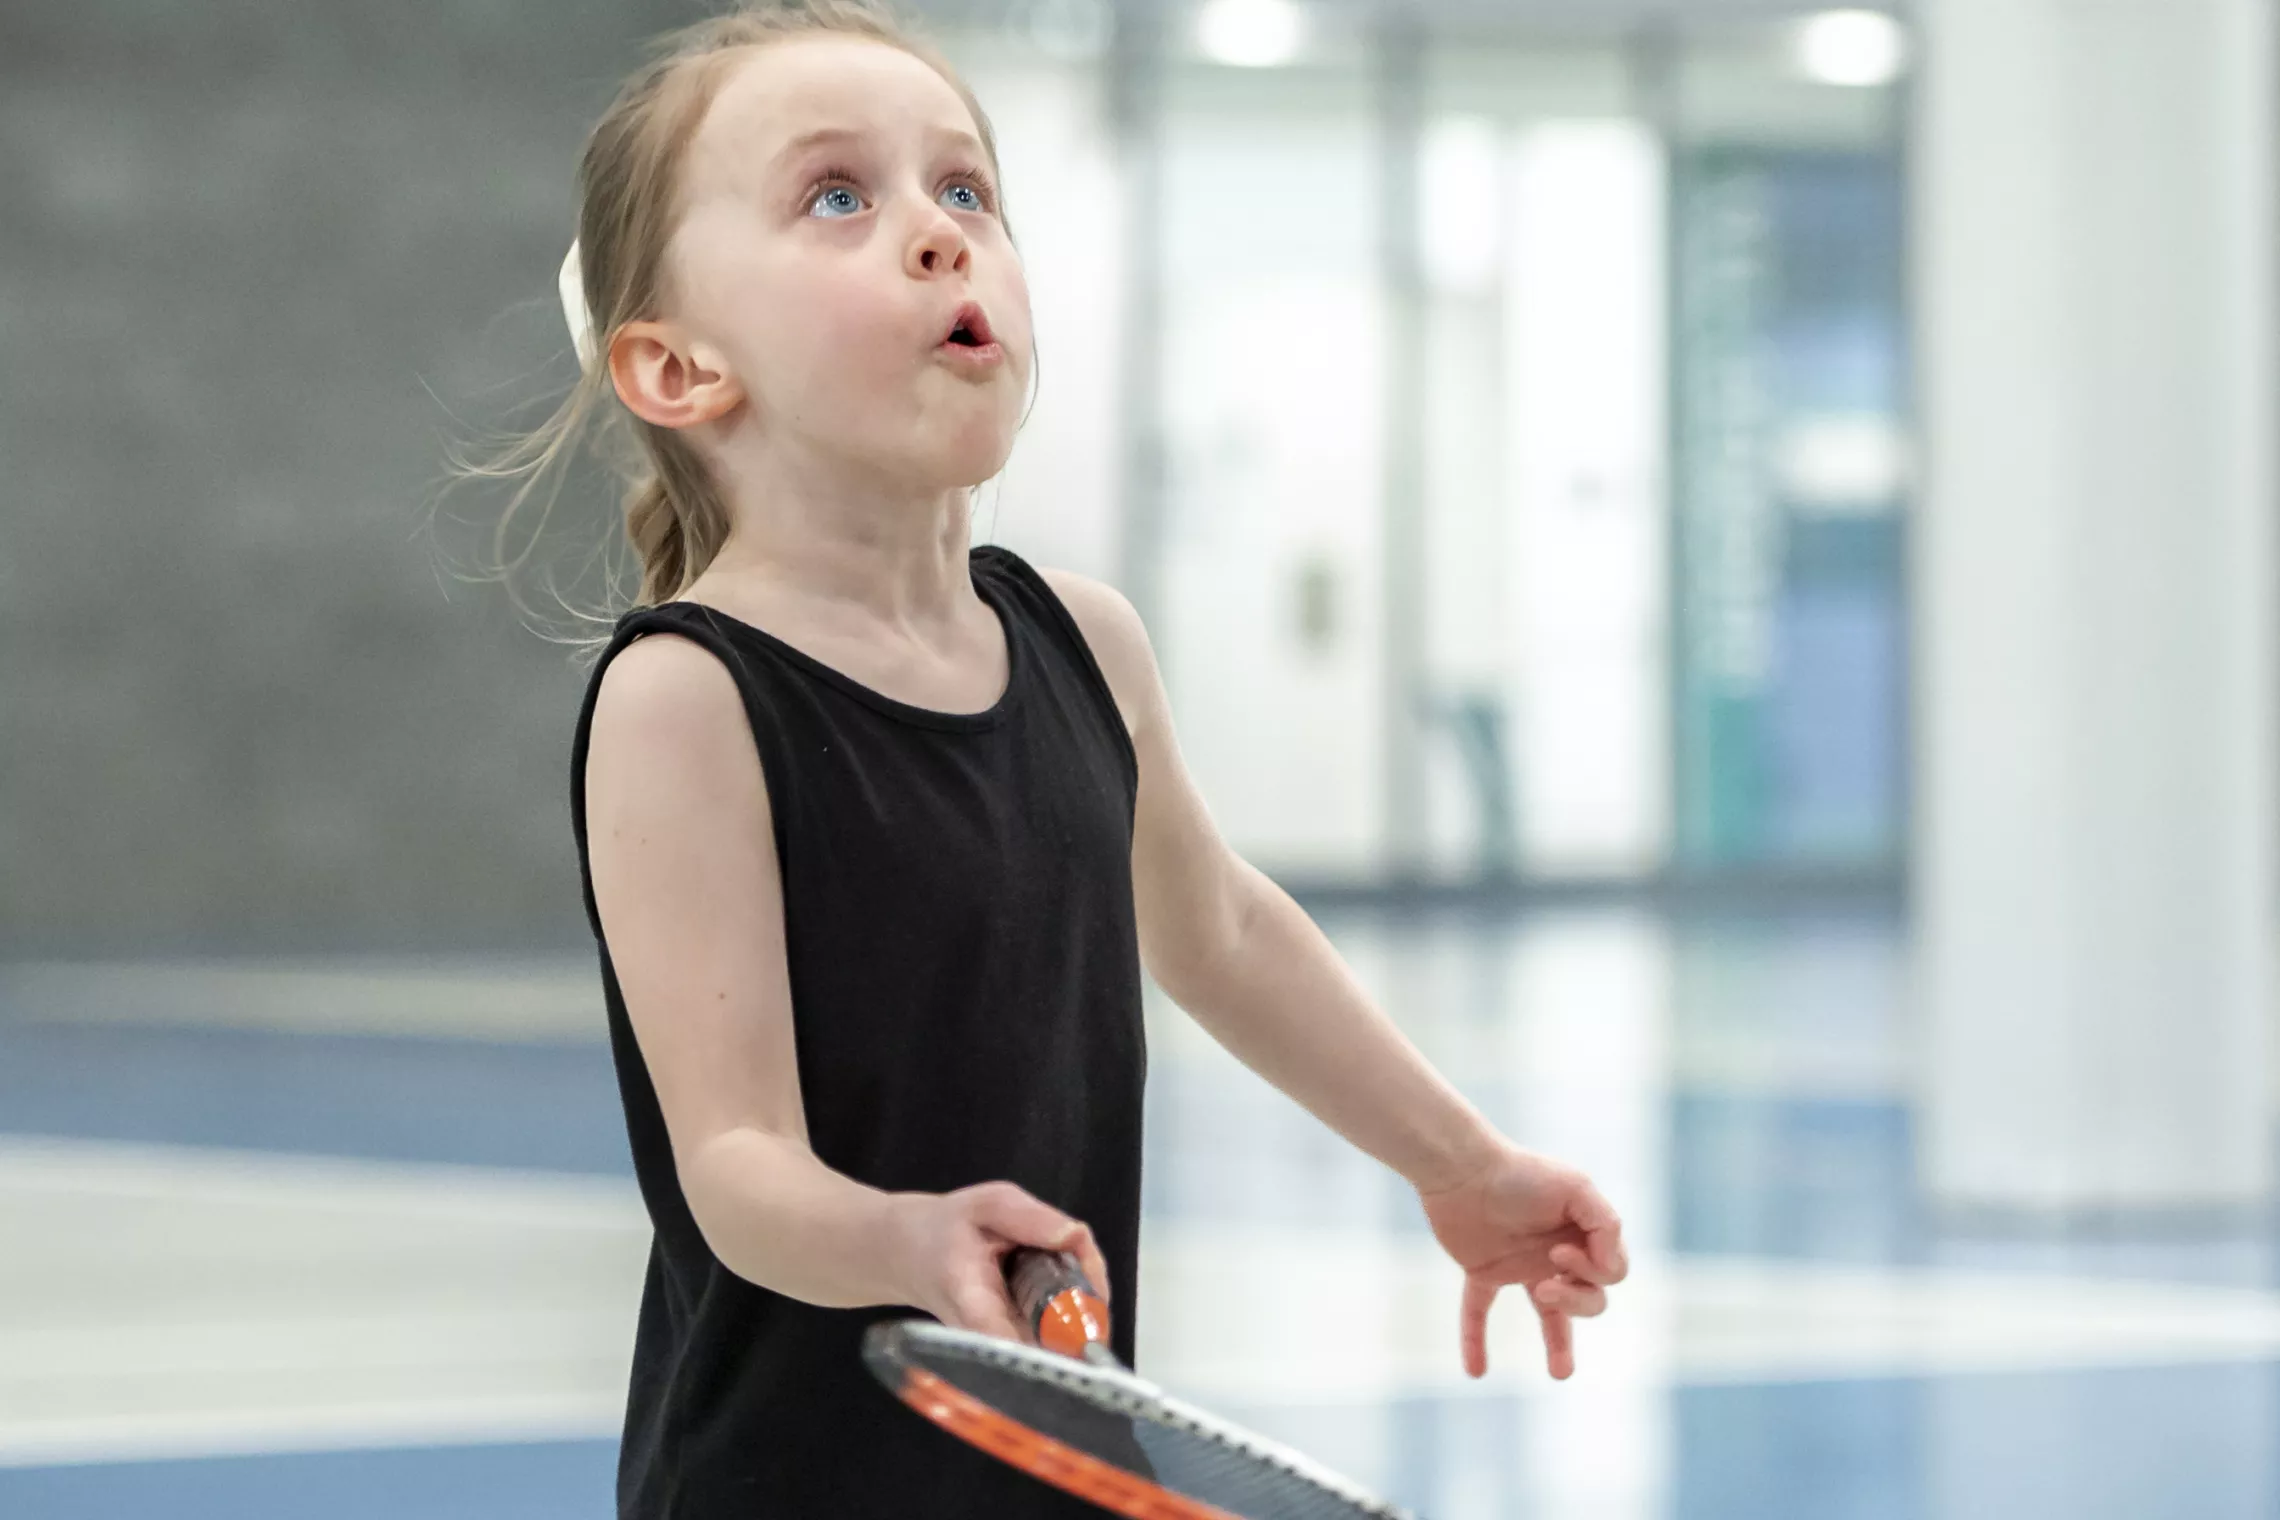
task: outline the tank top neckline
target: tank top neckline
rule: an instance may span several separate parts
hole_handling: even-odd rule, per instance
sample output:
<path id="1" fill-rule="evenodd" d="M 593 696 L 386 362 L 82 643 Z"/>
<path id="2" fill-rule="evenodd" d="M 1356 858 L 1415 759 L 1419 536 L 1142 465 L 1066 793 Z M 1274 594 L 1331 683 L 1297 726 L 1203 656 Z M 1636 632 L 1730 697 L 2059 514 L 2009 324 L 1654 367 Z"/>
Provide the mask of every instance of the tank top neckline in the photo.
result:
<path id="1" fill-rule="evenodd" d="M 1014 706 L 1021 688 L 1028 659 L 1014 613 L 990 577 L 972 573 L 973 563 L 994 546 L 976 545 L 969 551 L 969 574 L 976 591 L 1000 622 L 1007 652 L 1007 674 L 1004 688 L 990 707 L 968 712 L 951 712 L 906 703 L 860 681 L 768 631 L 707 603 L 685 600 L 661 603 L 650 611 L 679 607 L 740 632 L 797 668 L 888 717 L 915 726 L 955 732 L 977 732 L 997 727 Z"/>

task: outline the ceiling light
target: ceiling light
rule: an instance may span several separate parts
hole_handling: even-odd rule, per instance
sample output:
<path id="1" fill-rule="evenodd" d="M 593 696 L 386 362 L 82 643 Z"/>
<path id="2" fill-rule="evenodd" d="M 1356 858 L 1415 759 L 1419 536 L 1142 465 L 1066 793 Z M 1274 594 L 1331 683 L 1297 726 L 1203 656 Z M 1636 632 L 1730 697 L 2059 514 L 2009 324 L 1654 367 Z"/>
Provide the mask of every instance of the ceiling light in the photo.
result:
<path id="1" fill-rule="evenodd" d="M 1899 21 L 1885 13 L 1867 10 L 1834 10 L 1812 16 L 1799 25 L 1794 37 L 1797 66 L 1810 78 L 1831 85 L 1861 87 L 1890 85 L 1902 72 L 1907 62 L 1908 36 Z"/>
<path id="2" fill-rule="evenodd" d="M 1502 261 L 1500 216 L 1503 186 L 1503 145 L 1495 119 L 1484 116 L 1458 115 L 1437 118 L 1427 123 L 1422 139 L 1419 184 L 1419 226 L 1424 273 L 1432 287 L 1455 294 L 1485 294 L 1495 289 Z"/>
<path id="3" fill-rule="evenodd" d="M 1306 18 L 1295 0 L 1209 0 L 1198 16 L 1197 37 L 1204 53 L 1216 62 L 1245 67 L 1274 67 L 1288 62 L 1295 56 L 1303 39 Z"/>

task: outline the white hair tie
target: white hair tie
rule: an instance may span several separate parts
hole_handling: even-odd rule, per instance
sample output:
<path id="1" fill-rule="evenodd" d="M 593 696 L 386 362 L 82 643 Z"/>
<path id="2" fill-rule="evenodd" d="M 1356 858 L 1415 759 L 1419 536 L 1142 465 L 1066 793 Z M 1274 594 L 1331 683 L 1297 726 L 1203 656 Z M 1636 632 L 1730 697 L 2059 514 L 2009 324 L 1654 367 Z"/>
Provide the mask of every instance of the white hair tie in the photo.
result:
<path id="1" fill-rule="evenodd" d="M 582 371 L 589 371 L 595 366 L 597 345 L 592 318 L 585 299 L 578 241 L 572 241 L 561 266 L 558 283 L 564 314 Z"/>

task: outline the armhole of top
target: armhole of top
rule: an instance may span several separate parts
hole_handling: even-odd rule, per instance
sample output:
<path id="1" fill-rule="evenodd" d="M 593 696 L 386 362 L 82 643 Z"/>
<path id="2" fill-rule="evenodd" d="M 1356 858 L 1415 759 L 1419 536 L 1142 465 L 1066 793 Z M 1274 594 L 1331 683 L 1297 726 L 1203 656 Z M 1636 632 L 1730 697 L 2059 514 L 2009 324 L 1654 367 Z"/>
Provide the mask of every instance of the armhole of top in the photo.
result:
<path id="1" fill-rule="evenodd" d="M 1139 777 L 1137 752 L 1115 694 L 1076 619 L 1048 581 L 1037 569 L 1010 548 L 995 544 L 982 546 L 987 554 L 1006 569 L 1010 576 L 1032 590 L 1059 628 L 1067 644 L 1074 650 L 1102 713 L 1117 740 L 1136 797 Z"/>
<path id="2" fill-rule="evenodd" d="M 772 763 L 755 704 L 745 655 L 709 616 L 687 616 L 652 606 L 629 613 L 619 624 L 591 670 L 573 738 L 571 773 L 571 805 L 574 837 L 580 860 L 582 892 L 589 923 L 598 939 L 602 933 L 587 850 L 586 767 L 594 715 L 604 675 L 616 656 L 641 638 L 653 634 L 675 634 L 708 651 L 726 667 L 737 691 L 760 763 L 780 859 L 783 847 L 778 768 Z"/>

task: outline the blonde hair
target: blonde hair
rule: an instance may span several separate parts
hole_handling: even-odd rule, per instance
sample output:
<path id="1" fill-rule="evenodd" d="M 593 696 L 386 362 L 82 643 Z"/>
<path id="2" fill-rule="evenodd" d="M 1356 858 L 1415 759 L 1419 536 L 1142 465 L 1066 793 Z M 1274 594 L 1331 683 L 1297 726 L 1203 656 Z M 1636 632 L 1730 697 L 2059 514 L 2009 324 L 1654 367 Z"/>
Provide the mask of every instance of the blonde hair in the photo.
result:
<path id="1" fill-rule="evenodd" d="M 679 215 L 680 164 L 729 66 L 744 51 L 811 35 L 853 36 L 898 48 L 934 68 L 963 99 L 998 178 L 995 134 L 978 101 L 944 56 L 875 0 L 770 0 L 671 31 L 651 43 L 652 57 L 627 80 L 587 137 L 578 172 L 577 260 L 597 356 L 550 417 L 483 460 L 451 459 L 455 478 L 519 481 L 500 515 L 486 577 L 513 586 L 512 572 L 528 559 L 538 528 L 520 553 L 507 554 L 512 526 L 547 479 L 555 482 L 599 418 L 594 447 L 622 480 L 623 536 L 640 563 L 635 607 L 653 605 L 678 597 L 718 554 L 730 527 L 729 509 L 698 452 L 674 430 L 638 419 L 617 400 L 606 359 L 610 338 L 622 324 L 658 314 L 664 252 Z M 549 492 L 539 513 L 540 530 L 554 502 Z"/>

